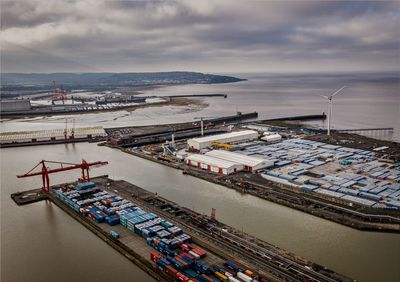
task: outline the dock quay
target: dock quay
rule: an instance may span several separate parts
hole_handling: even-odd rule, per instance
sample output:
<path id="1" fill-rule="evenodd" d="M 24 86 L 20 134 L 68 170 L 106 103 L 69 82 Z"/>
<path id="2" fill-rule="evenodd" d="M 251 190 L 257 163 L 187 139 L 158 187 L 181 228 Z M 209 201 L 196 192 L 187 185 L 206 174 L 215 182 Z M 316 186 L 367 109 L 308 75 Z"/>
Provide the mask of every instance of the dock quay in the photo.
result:
<path id="1" fill-rule="evenodd" d="M 72 115 L 76 115 L 90 113 L 94 113 L 114 111 L 123 110 L 136 109 L 146 107 L 150 107 L 156 105 L 165 105 L 169 103 L 168 99 L 161 97 L 152 97 L 149 99 L 157 99 L 157 101 L 139 103 L 131 102 L 125 102 L 106 104 L 102 105 L 94 103 L 90 104 L 86 103 L 78 104 L 67 104 L 43 106 L 29 106 L 29 108 L 24 110 L 12 111 L 4 111 L 0 114 L 4 118 L 12 118 L 27 117 L 52 115 L 63 115 L 67 114 Z"/>
<path id="2" fill-rule="evenodd" d="M 85 142 L 97 142 L 106 140 L 107 135 L 103 127 L 85 127 L 83 128 L 71 128 L 48 130 L 31 131 L 3 132 L 0 133 L 0 148 L 19 147 L 24 146 L 28 146 L 47 145 L 68 143 Z"/>
<path id="3" fill-rule="evenodd" d="M 400 163 L 398 163 L 398 144 L 345 133 L 335 133 L 328 137 L 324 134 L 260 123 L 256 122 L 235 124 L 235 129 L 221 134 L 206 135 L 186 140 L 181 138 L 173 144 L 168 137 L 171 133 L 163 135 L 165 143 L 157 142 L 146 145 L 113 144 L 109 142 L 104 145 L 121 150 L 126 153 L 181 170 L 183 174 L 189 175 L 233 189 L 241 193 L 246 193 L 344 225 L 361 230 L 400 233 Z"/>
<path id="4" fill-rule="evenodd" d="M 48 194 L 43 192 L 43 190 L 39 188 L 40 189 L 35 189 L 27 191 L 15 193 L 11 195 L 11 197 L 16 204 L 20 206 L 29 204 L 37 202 L 44 200 L 48 200 L 49 199 Z"/>
<path id="5" fill-rule="evenodd" d="M 229 177 L 207 173 L 199 169 L 188 167 L 182 164 L 177 164 L 173 162 L 143 154 L 136 151 L 123 149 L 124 152 L 157 163 L 181 170 L 183 174 L 199 178 L 237 191 L 240 193 L 245 193 L 282 205 L 347 226 L 353 228 L 364 231 L 400 233 L 400 215 L 395 211 L 392 212 L 393 216 L 390 215 L 391 212 L 385 211 L 379 214 L 380 211 L 375 209 L 368 209 L 360 206 L 351 208 L 344 202 L 332 202 L 334 199 L 327 197 L 313 197 L 308 193 L 303 193 L 290 188 L 272 183 L 265 184 L 261 179 L 243 181 L 242 174 L 238 177 Z"/>
<path id="6" fill-rule="evenodd" d="M 317 120 L 325 120 L 326 118 L 326 114 L 324 113 L 320 114 L 301 115 L 285 117 L 275 118 L 260 120 L 259 121 L 259 122 L 263 123 L 261 122 L 280 121 L 298 121 Z"/>
<path id="7" fill-rule="evenodd" d="M 170 271 L 181 272 L 186 277 L 183 281 L 196 281 L 196 276 L 201 274 L 199 266 L 207 273 L 202 275 L 226 277 L 223 273 L 237 273 L 229 267 L 241 269 L 241 276 L 246 273 L 259 281 L 351 281 L 354 280 L 336 273 L 326 268 L 303 259 L 247 234 L 226 225 L 211 217 L 197 213 L 165 198 L 124 181 L 116 181 L 104 176 L 92 178 L 90 182 L 78 184 L 72 183 L 52 186 L 47 198 L 115 249 L 144 270 L 158 281 L 175 281 L 176 277 L 172 277 Z M 101 212 L 93 212 L 102 208 L 104 214 L 112 207 L 118 208 L 117 202 L 129 207 L 142 215 L 135 218 L 153 217 L 144 222 L 158 221 L 162 225 L 175 226 L 175 230 L 182 230 L 179 236 L 188 240 L 178 247 L 164 249 L 159 247 L 152 237 L 147 237 L 147 233 L 141 230 L 140 235 L 136 229 L 143 223 L 135 224 L 135 233 L 124 220 L 140 222 L 133 217 L 121 212 L 119 216 L 120 224 L 108 224 L 114 222 L 115 216 L 106 216 L 106 222 L 99 221 Z M 186 261 L 197 265 L 189 268 L 177 268 L 178 263 L 171 256 L 181 257 L 187 256 L 183 250 L 188 247 L 193 250 L 192 255 L 203 250 L 203 255 L 196 259 Z M 80 209 L 67 198 L 72 199 L 75 194 L 86 195 L 81 201 L 85 201 L 90 204 L 80 203 Z M 111 236 L 112 232 L 119 234 L 119 239 Z M 21 194 L 30 194 L 34 191 L 28 191 Z M 167 249 L 170 255 L 164 257 Z M 116 202 L 113 206 L 107 204 Z M 12 198 L 17 199 L 13 193 Z"/>
<path id="8" fill-rule="evenodd" d="M 129 127 L 109 128 L 105 129 L 109 137 L 111 144 L 126 147 L 138 146 L 148 144 L 163 142 L 170 139 L 173 132 L 176 139 L 182 139 L 196 136 L 201 133 L 201 125 L 200 120 L 196 122 L 190 122 L 166 125 L 137 127 Z M 238 113 L 235 115 L 217 118 L 205 119 L 203 120 L 204 124 L 213 128 L 204 131 L 205 134 L 217 133 L 217 132 L 221 133 L 222 130 L 214 127 L 218 126 L 255 119 L 259 116 L 257 112 L 253 112 L 251 113 Z"/>

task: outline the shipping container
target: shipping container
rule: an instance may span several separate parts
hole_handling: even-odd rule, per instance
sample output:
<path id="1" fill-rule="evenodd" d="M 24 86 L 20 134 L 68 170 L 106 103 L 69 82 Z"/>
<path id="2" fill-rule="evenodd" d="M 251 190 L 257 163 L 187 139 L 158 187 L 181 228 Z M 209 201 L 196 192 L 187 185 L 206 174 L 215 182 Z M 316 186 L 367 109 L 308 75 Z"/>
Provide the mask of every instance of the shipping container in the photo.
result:
<path id="1" fill-rule="evenodd" d="M 75 189 L 81 191 L 79 190 L 84 190 L 88 189 L 93 188 L 95 187 L 95 183 L 91 182 L 86 182 L 82 183 L 78 183 L 75 187 Z"/>
<path id="2" fill-rule="evenodd" d="M 170 262 L 164 259 L 160 259 L 156 261 L 157 266 L 163 271 L 165 271 L 165 267 L 168 265 L 170 265 Z"/>
<path id="3" fill-rule="evenodd" d="M 179 272 L 178 273 L 177 271 L 176 276 L 177 281 L 188 282 L 189 278 L 183 274 Z"/>
<path id="4" fill-rule="evenodd" d="M 248 276 L 242 272 L 238 272 L 237 275 L 237 277 L 241 280 L 245 282 L 249 282 L 252 281 L 252 278 Z"/>
<path id="5" fill-rule="evenodd" d="M 253 272 L 249 270 L 245 270 L 244 273 L 245 274 L 250 277 L 253 277 L 254 275 L 254 273 Z"/>
<path id="6" fill-rule="evenodd" d="M 161 259 L 161 255 L 156 252 L 151 252 L 150 255 L 150 259 L 155 262 L 160 259 Z"/>
<path id="7" fill-rule="evenodd" d="M 215 276 L 219 279 L 223 281 L 227 281 L 228 279 L 228 277 L 221 273 L 217 271 L 217 272 L 214 273 Z"/>
<path id="8" fill-rule="evenodd" d="M 224 266 L 232 270 L 237 272 L 238 270 L 239 272 L 239 267 L 234 264 L 230 262 L 224 262 Z"/>
<path id="9" fill-rule="evenodd" d="M 190 269 L 185 270 L 183 271 L 184 275 L 185 275 L 189 278 L 192 279 L 198 277 L 198 274 L 194 271 Z"/>
<path id="10" fill-rule="evenodd" d="M 211 273 L 211 269 L 210 268 L 206 263 L 202 262 L 199 260 L 195 260 L 194 263 L 194 267 L 197 272 L 201 274 L 206 274 Z"/>
<path id="11" fill-rule="evenodd" d="M 170 276 L 174 278 L 176 278 L 176 273 L 178 272 L 175 268 L 170 265 L 169 265 L 165 267 L 165 272 Z"/>
<path id="12" fill-rule="evenodd" d="M 194 257 L 196 259 L 200 259 L 200 256 L 196 253 L 192 251 L 187 252 Z"/>
<path id="13" fill-rule="evenodd" d="M 118 239 L 120 236 L 120 234 L 118 232 L 114 231 L 110 231 L 110 235 L 114 238 Z"/>
<path id="14" fill-rule="evenodd" d="M 198 277 L 201 278 L 199 277 L 203 278 L 205 281 L 210 282 L 215 282 L 215 280 L 214 280 L 207 275 L 205 274 L 203 274 Z"/>
<path id="15" fill-rule="evenodd" d="M 206 252 L 202 249 L 198 248 L 193 248 L 191 251 L 197 254 L 202 258 L 204 258 L 206 256 Z"/>

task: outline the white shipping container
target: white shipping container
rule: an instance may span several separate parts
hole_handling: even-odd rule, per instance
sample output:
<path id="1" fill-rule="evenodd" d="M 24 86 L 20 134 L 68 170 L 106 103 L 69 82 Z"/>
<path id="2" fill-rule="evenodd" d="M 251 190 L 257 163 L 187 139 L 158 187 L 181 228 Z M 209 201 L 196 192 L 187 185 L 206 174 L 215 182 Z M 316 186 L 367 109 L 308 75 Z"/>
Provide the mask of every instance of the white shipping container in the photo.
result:
<path id="1" fill-rule="evenodd" d="M 229 276 L 228 278 L 230 282 L 241 282 L 241 281 L 237 279 L 232 276 Z"/>
<path id="2" fill-rule="evenodd" d="M 234 275 L 230 274 L 232 273 L 226 272 L 223 274 L 228 277 L 232 277 Z"/>
<path id="3" fill-rule="evenodd" d="M 199 259 L 201 257 L 199 255 L 192 251 L 189 251 L 188 254 L 189 254 L 195 258 L 195 259 Z"/>
<path id="4" fill-rule="evenodd" d="M 251 282 L 252 280 L 252 278 L 241 272 L 238 272 L 237 275 L 238 278 L 245 282 Z"/>

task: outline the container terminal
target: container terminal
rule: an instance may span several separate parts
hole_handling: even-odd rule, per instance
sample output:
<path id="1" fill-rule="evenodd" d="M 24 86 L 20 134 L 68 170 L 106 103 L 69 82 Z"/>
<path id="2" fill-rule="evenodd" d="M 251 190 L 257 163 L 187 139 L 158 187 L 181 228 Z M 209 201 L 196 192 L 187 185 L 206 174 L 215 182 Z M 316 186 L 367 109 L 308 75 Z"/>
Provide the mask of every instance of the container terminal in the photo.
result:
<path id="1" fill-rule="evenodd" d="M 44 130 L 34 131 L 0 132 L 0 144 L 1 148 L 24 146 L 46 145 L 53 144 L 83 142 L 96 142 L 108 140 L 117 144 L 122 144 L 129 145 L 133 137 L 140 138 L 142 144 L 164 141 L 170 137 L 171 132 L 175 132 L 176 138 L 183 138 L 194 137 L 200 134 L 200 122 L 191 122 L 168 125 L 114 128 L 104 128 L 100 126 L 79 128 L 75 126 L 75 119 L 65 119 L 65 129 Z M 204 121 L 208 128 L 211 124 L 220 125 L 230 123 L 235 123 L 247 120 L 255 120 L 258 116 L 258 112 L 251 113 L 239 113 L 236 115 L 222 117 Z M 205 133 L 220 133 L 221 131 L 217 129 L 207 129 Z M 151 136 L 147 140 L 146 136 Z M 212 94 L 215 95 L 223 95 L 221 94 Z M 130 137 L 124 138 L 128 135 Z"/>
<path id="2" fill-rule="evenodd" d="M 121 150 L 127 153 L 179 169 L 185 174 L 197 177 L 272 201 L 361 230 L 400 232 L 400 145 L 394 142 L 382 141 L 346 133 L 335 133 L 328 139 L 322 131 L 292 125 L 284 127 L 279 119 L 280 126 L 276 125 L 277 120 L 272 120 L 272 125 L 265 122 L 252 121 L 229 124 L 204 123 L 200 132 L 196 131 L 184 135 L 181 130 L 169 130 L 164 128 L 162 132 L 152 130 L 129 128 L 128 132 L 122 128 L 110 131 L 107 145 Z"/>
<path id="3" fill-rule="evenodd" d="M 92 92 L 86 93 L 78 93 L 72 94 L 61 88 L 56 87 L 53 93 L 38 94 L 20 97 L 16 99 L 0 99 L 0 109 L 2 117 L 10 118 L 49 115 L 72 114 L 80 114 L 101 112 L 110 111 L 127 110 L 160 105 L 174 104 L 179 105 L 183 100 L 191 98 L 218 97 L 227 98 L 227 94 L 216 93 L 202 94 L 189 94 L 162 96 L 138 96 L 139 93 L 131 94 L 114 93 L 109 91 L 96 93 Z"/>
<path id="4" fill-rule="evenodd" d="M 89 167 L 107 164 L 107 162 L 83 162 L 79 164 L 46 161 L 42 161 L 29 172 L 17 177 L 42 176 L 44 188 L 12 194 L 12 198 L 17 204 L 22 205 L 44 200 L 54 203 L 158 281 L 215 281 L 230 281 L 234 282 L 261 281 L 354 281 L 349 278 L 301 258 L 220 222 L 216 218 L 215 210 L 211 210 L 211 216 L 202 215 L 146 190 L 124 181 L 116 181 L 104 176 L 89 179 Z M 82 170 L 82 176 L 78 181 L 54 186 L 50 185 L 49 175 L 73 169 Z M 57 168 L 49 168 L 56 164 Z"/>
<path id="5" fill-rule="evenodd" d="M 116 148 L 133 155 L 179 169 L 185 174 L 197 177 L 249 194 L 361 230 L 400 232 L 400 143 L 378 140 L 346 132 L 335 132 L 330 136 L 325 135 L 323 131 L 300 126 L 296 123 L 304 120 L 325 118 L 325 114 L 274 119 L 258 121 L 256 113 L 241 113 L 231 116 L 210 119 L 202 118 L 198 121 L 184 123 L 134 127 L 69 129 L 52 131 L 0 133 L 1 147 L 25 146 L 45 144 L 70 143 L 81 141 L 97 142 L 103 140 L 108 142 L 99 144 Z"/>

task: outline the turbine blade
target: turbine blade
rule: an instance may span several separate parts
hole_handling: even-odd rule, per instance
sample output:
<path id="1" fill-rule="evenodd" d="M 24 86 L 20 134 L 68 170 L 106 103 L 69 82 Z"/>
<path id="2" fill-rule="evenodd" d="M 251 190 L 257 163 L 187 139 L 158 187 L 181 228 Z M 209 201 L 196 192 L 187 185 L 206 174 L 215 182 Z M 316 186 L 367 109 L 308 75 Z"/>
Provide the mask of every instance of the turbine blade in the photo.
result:
<path id="1" fill-rule="evenodd" d="M 330 97 L 334 97 L 334 96 L 339 94 L 345 87 L 346 89 L 346 86 L 341 87 L 339 90 L 338 90 L 334 92 L 334 93 L 329 96 Z"/>
<path id="2" fill-rule="evenodd" d="M 329 99 L 329 97 L 324 95 L 318 95 L 324 98 Z"/>

